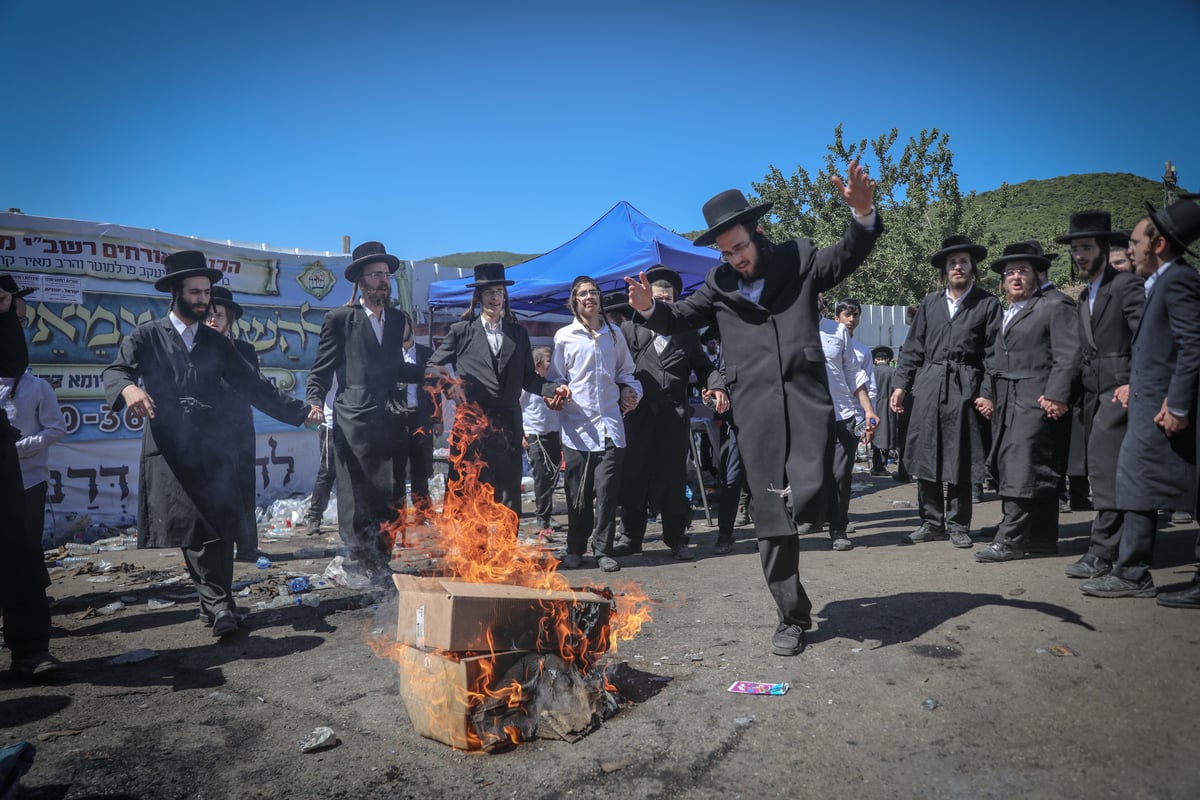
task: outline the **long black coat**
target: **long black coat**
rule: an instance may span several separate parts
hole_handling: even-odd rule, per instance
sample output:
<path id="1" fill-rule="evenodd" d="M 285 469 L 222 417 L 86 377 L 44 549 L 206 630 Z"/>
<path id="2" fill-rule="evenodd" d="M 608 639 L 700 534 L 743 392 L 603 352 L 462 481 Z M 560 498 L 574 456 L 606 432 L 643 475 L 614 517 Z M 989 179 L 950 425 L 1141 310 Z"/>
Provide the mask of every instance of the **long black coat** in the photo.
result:
<path id="1" fill-rule="evenodd" d="M 116 361 L 103 371 L 106 400 L 116 413 L 126 406 L 121 390 L 139 380 L 155 405 L 155 417 L 145 424 L 140 466 L 138 527 L 139 547 L 185 547 L 220 538 L 231 542 L 245 518 L 243 487 L 236 469 L 229 468 L 238 444 L 230 424 L 231 399 L 226 387 L 231 387 L 258 409 L 280 421 L 300 426 L 309 412 L 304 402 L 284 395 L 237 352 L 229 338 L 199 324 L 190 354 L 168 317 L 140 325 L 122 341 Z"/>
<path id="2" fill-rule="evenodd" d="M 988 453 L 987 423 L 974 408 L 975 399 L 985 394 L 984 380 L 989 368 L 1002 313 L 997 299 L 975 284 L 951 319 L 944 289 L 926 295 L 919 306 L 903 346 L 893 385 L 906 391 L 911 400 L 903 463 L 910 473 L 920 479 L 958 484 L 982 479 L 982 468 Z"/>
<path id="3" fill-rule="evenodd" d="M 1050 420 L 1038 404 L 1038 397 L 1067 403 L 1079 374 L 1079 331 L 1075 309 L 1070 305 L 1035 294 L 996 337 L 992 364 L 990 397 L 994 398 L 992 464 L 998 483 L 998 492 L 1002 497 L 1029 498 L 1057 496 L 1059 483 L 1065 471 L 1070 432 L 1069 419 Z"/>
<path id="4" fill-rule="evenodd" d="M 1127 411 L 1121 403 L 1112 401 L 1116 388 L 1129 382 L 1132 342 L 1140 320 L 1145 300 L 1143 280 L 1131 272 L 1119 272 L 1110 266 L 1105 269 L 1091 310 L 1089 304 L 1090 285 L 1085 287 L 1079 297 L 1078 314 L 1080 324 L 1082 401 L 1079 416 L 1086 433 L 1086 455 L 1093 505 L 1100 509 L 1116 509 L 1116 466 L 1127 423 Z"/>
<path id="5" fill-rule="evenodd" d="M 1069 415 L 1070 436 L 1069 441 L 1069 451 L 1065 471 L 1066 476 L 1087 476 L 1087 434 L 1083 418 L 1083 404 L 1081 388 L 1077 382 L 1073 389 L 1072 394 L 1068 402 L 1070 406 Z M 1046 283 L 1039 290 L 1041 296 L 1048 300 L 1065 304 L 1074 310 L 1077 305 L 1074 299 L 1051 283 Z"/>
<path id="6" fill-rule="evenodd" d="M 895 385 L 896 368 L 890 364 L 874 364 L 877 393 L 876 409 L 879 421 L 872 443 L 875 448 L 881 450 L 899 450 L 902 446 L 906 427 L 901 427 L 899 415 L 892 411 L 888 402 Z"/>
<path id="7" fill-rule="evenodd" d="M 769 254 L 759 253 L 765 283 L 759 302 L 751 302 L 740 291 L 738 273 L 726 263 L 712 269 L 696 292 L 673 304 L 656 303 L 645 326 L 668 335 L 719 324 L 726 367 L 726 384 L 736 415 L 737 435 L 749 487 L 756 503 L 756 535 L 765 538 L 791 535 L 794 530 L 778 491 L 789 486 L 793 521 L 805 524 L 823 522 L 832 485 L 834 415 L 818 328 L 817 293 L 832 289 L 864 262 L 884 228 L 880 215 L 871 231 L 853 221 L 842 240 L 821 250 L 809 239 L 793 240 L 774 246 Z"/>
<path id="8" fill-rule="evenodd" d="M 1132 345 L 1127 433 L 1120 449 L 1117 474 L 1117 501 L 1120 509 L 1144 511 L 1170 507 L 1180 509 L 1196 490 L 1196 458 L 1197 390 L 1200 379 L 1200 277 L 1191 265 L 1179 260 L 1154 283 L 1146 302 Z M 1169 408 L 1188 412 L 1190 428 L 1169 439 L 1154 420 L 1165 398 Z"/>
<path id="9" fill-rule="evenodd" d="M 464 459 L 476 461 L 480 467 L 479 480 L 493 487 L 495 500 L 520 513 L 521 494 L 520 489 L 523 427 L 519 400 L 522 389 L 538 395 L 552 394 L 554 384 L 549 384 L 535 371 L 528 332 L 518 323 L 503 321 L 501 350 L 493 357 L 481 320 L 475 317 L 454 323 L 430 358 L 430 365 L 453 364 L 458 378 L 462 380 L 466 400 L 479 406 L 490 423 L 486 429 L 468 430 L 458 414 L 451 435 L 453 450 L 462 450 Z"/>
<path id="10" fill-rule="evenodd" d="M 257 525 L 253 511 L 257 501 L 256 456 L 256 436 L 254 427 L 252 406 L 245 397 L 231 388 L 229 400 L 230 406 L 229 423 L 236 452 L 237 470 L 243 493 L 243 502 L 246 508 L 245 527 L 238 541 L 240 547 L 247 548 L 257 540 Z M 232 343 L 240 355 L 258 371 L 259 358 L 252 344 L 236 338 Z"/>

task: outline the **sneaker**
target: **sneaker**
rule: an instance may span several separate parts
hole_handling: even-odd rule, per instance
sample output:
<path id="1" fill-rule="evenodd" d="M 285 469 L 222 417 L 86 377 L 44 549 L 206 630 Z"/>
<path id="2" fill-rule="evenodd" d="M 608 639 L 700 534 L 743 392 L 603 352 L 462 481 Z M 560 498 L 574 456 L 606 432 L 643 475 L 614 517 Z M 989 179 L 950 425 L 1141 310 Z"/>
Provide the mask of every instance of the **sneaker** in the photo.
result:
<path id="1" fill-rule="evenodd" d="M 805 631 L 798 625 L 791 625 L 780 622 L 771 642 L 772 653 L 781 656 L 796 656 L 803 650 L 805 643 Z"/>
<path id="2" fill-rule="evenodd" d="M 1110 598 L 1123 597 L 1156 597 L 1157 590 L 1149 573 L 1141 582 L 1127 580 L 1110 573 L 1102 577 L 1086 581 L 1080 585 L 1080 592 L 1090 596 Z"/>
<path id="3" fill-rule="evenodd" d="M 738 526 L 746 526 L 753 523 L 753 519 L 748 510 L 743 506 L 739 511 L 739 513 L 736 524 Z"/>
<path id="4" fill-rule="evenodd" d="M 695 559 L 687 544 L 681 544 L 675 546 L 670 549 L 671 557 L 676 560 L 681 561 L 689 561 Z"/>
<path id="5" fill-rule="evenodd" d="M 961 529 L 952 529 L 947 532 L 953 546 L 957 548 L 968 549 L 973 547 L 973 542 L 968 531 Z"/>
<path id="6" fill-rule="evenodd" d="M 579 569 L 582 565 L 582 557 L 577 554 L 568 552 L 564 554 L 561 560 L 561 566 L 565 569 Z"/>
<path id="7" fill-rule="evenodd" d="M 1025 557 L 1025 551 L 1015 546 L 998 542 L 992 542 L 980 551 L 976 551 L 974 555 L 977 562 L 984 563 L 994 563 L 1018 560 Z"/>
<path id="8" fill-rule="evenodd" d="M 720 533 L 711 551 L 713 554 L 720 555 L 729 553 L 732 549 L 735 541 L 732 532 L 727 536 Z"/>
<path id="9" fill-rule="evenodd" d="M 598 567 L 601 571 L 610 573 L 613 572 L 620 571 L 621 567 L 616 560 L 608 556 L 601 556 L 597 558 Z"/>
<path id="10" fill-rule="evenodd" d="M 948 539 L 948 535 L 944 529 L 936 527 L 927 523 L 923 523 L 919 528 L 901 538 L 901 544 L 913 544 Z"/>
<path id="11" fill-rule="evenodd" d="M 847 536 L 845 531 L 839 531 L 831 530 L 830 533 L 832 549 L 836 551 L 847 551 L 853 549 L 853 544 Z"/>
<path id="12" fill-rule="evenodd" d="M 1111 572 L 1112 562 L 1088 552 L 1075 562 L 1068 565 L 1064 568 L 1064 572 L 1068 577 L 1086 579 L 1093 579 L 1101 577 Z"/>

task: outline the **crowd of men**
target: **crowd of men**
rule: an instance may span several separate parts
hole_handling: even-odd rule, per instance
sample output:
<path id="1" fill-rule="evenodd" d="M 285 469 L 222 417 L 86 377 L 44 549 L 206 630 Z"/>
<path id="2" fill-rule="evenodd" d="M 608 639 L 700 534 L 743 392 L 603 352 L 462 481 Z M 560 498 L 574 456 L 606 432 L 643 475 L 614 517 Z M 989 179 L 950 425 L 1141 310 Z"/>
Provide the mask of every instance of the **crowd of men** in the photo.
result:
<path id="1" fill-rule="evenodd" d="M 433 350 L 415 344 L 413 321 L 390 301 L 391 277 L 400 263 L 379 241 L 359 244 L 345 273 L 355 297 L 325 315 L 304 402 L 284 395 L 260 373 L 253 349 L 230 339 L 229 326 L 243 311 L 200 251 L 169 255 L 156 289 L 172 295 L 167 317 L 137 326 L 103 376 L 108 403 L 145 419 L 138 510 L 139 547 L 180 547 L 200 599 L 200 618 L 220 638 L 236 633 L 243 621 L 231 591 L 234 558 L 255 558 L 252 406 L 284 422 L 321 430 L 322 470 L 313 499 L 316 525 L 333 483 L 348 572 L 363 588 L 388 589 L 396 534 L 407 522 L 407 486 L 419 521 L 434 514 L 427 487 L 442 398 L 455 401 L 446 510 L 486 486 L 494 502 L 511 510 L 513 537 L 521 511 L 522 453 L 533 471 L 538 536 L 553 538 L 552 495 L 562 472 L 568 523 L 562 568 L 580 568 L 589 551 L 603 572 L 620 570 L 618 559 L 642 553 L 648 521 L 657 516 L 671 558 L 691 560 L 686 472 L 691 444 L 690 382 L 723 421 L 718 471 L 722 485 L 716 553 L 729 552 L 742 491 L 753 499 L 753 523 L 764 577 L 779 613 L 770 651 L 793 656 L 803 649 L 813 607 L 799 576 L 799 534 L 827 528 L 832 550 L 851 549 L 850 479 L 859 448 L 874 442 L 872 474 L 885 476 L 889 453 L 899 453 L 897 479 L 915 479 L 920 523 L 901 543 L 947 541 L 987 564 L 1057 553 L 1060 501 L 1089 503 L 1095 511 L 1088 552 L 1064 569 L 1086 594 L 1102 597 L 1157 597 L 1163 605 L 1200 609 L 1200 580 L 1183 591 L 1158 594 L 1149 572 L 1160 509 L 1191 509 L 1196 502 L 1197 384 L 1200 373 L 1200 275 L 1182 258 L 1200 234 L 1200 206 L 1188 199 L 1149 212 L 1127 233 L 1113 230 L 1106 211 L 1076 212 L 1061 237 L 1084 289 L 1072 299 L 1048 281 L 1052 256 L 1033 240 L 1011 243 L 986 266 L 1002 279 L 1003 303 L 979 283 L 988 249 L 959 234 L 929 256 L 941 283 L 917 305 L 897 362 L 890 347 L 867 348 L 854 338 L 862 307 L 848 298 L 827 309 L 824 296 L 864 262 L 884 229 L 869 175 L 854 162 L 834 183 L 853 214 L 843 239 L 822 249 L 806 238 L 772 243 L 759 222 L 772 204 L 751 205 L 737 189 L 719 193 L 702 206 L 707 228 L 695 245 L 718 247 L 723 261 L 686 297 L 681 276 L 663 265 L 626 278 L 627 290 L 607 299 L 591 276 L 575 278 L 566 304 L 573 320 L 555 333 L 552 346 L 535 348 L 510 308 L 505 268 L 491 263 L 475 267 L 471 305 Z M 46 487 L 35 457 L 64 432 L 32 375 L 17 312 L 22 291 L 4 275 L 0 279 L 1 389 L 0 420 L 4 498 L 20 523 L 2 536 L 4 634 L 17 673 L 34 678 L 53 671 L 39 523 Z M 985 484 L 996 487 L 1004 517 L 986 546 L 974 550 L 971 510 Z"/>

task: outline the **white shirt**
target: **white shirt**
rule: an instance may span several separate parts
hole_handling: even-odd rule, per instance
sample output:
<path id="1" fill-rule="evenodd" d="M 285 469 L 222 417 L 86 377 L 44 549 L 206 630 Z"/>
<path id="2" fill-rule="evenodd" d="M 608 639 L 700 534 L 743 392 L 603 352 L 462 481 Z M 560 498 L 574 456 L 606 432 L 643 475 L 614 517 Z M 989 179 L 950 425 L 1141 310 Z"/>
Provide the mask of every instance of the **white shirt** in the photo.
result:
<path id="1" fill-rule="evenodd" d="M 751 302 L 758 303 L 762 293 L 765 283 L 765 279 L 761 278 L 756 280 L 751 281 L 739 280 L 740 292 Z"/>
<path id="2" fill-rule="evenodd" d="M 194 343 L 196 333 L 199 323 L 195 322 L 186 325 L 173 310 L 169 315 L 170 320 L 182 339 L 188 352 L 192 350 Z"/>
<path id="3" fill-rule="evenodd" d="M 1030 298 L 1025 299 L 1027 300 L 1017 301 L 1012 303 L 1009 308 L 1005 311 L 1002 322 L 1002 332 L 1006 330 L 1010 321 L 1028 303 Z"/>
<path id="4" fill-rule="evenodd" d="M 1163 273 L 1174 264 L 1174 260 L 1163 264 L 1152 274 L 1145 279 L 1144 288 L 1146 296 L 1149 297 L 1152 287 L 1158 280 Z"/>
<path id="5" fill-rule="evenodd" d="M 634 363 L 623 334 L 615 327 L 605 323 L 599 332 L 593 332 L 576 320 L 556 331 L 547 381 L 568 384 L 572 395 L 559 414 L 564 446 L 578 451 L 603 452 L 606 436 L 617 447 L 625 447 L 625 435 L 619 404 L 620 384 L 631 387 L 640 401 L 643 391 L 640 383 L 634 376 Z"/>
<path id="6" fill-rule="evenodd" d="M 526 391 L 522 390 L 520 397 L 520 403 L 522 412 L 523 430 L 526 436 L 541 435 L 549 433 L 559 433 L 560 413 L 550 409 L 541 394 L 532 394 Z"/>
<path id="7" fill-rule="evenodd" d="M 377 314 L 365 304 L 361 297 L 359 303 L 366 313 L 379 344 L 382 344 L 383 336 L 383 331 L 386 309 L 383 309 Z"/>
<path id="8" fill-rule="evenodd" d="M 479 318 L 486 336 L 492 355 L 497 356 L 501 349 L 503 342 L 503 322 L 501 321 L 494 325 L 490 324 L 482 314 Z"/>
<path id="9" fill-rule="evenodd" d="M 856 417 L 862 412 L 853 394 L 858 387 L 869 385 L 869 381 L 860 359 L 853 346 L 852 341 L 845 326 L 823 316 L 820 321 L 820 337 L 824 353 L 830 393 L 834 405 L 835 415 L 839 421 Z"/>
<path id="10" fill-rule="evenodd" d="M 21 431 L 21 437 L 16 444 L 23 481 L 23 488 L 27 489 L 49 479 L 48 460 L 48 448 L 67 436 L 66 424 L 53 389 L 47 381 L 30 373 L 26 373 L 21 377 L 16 396 L 11 395 L 14 378 L 0 378 L 0 407 L 4 408 L 12 426 Z"/>
<path id="11" fill-rule="evenodd" d="M 850 337 L 850 342 L 859 361 L 862 374 L 866 376 L 868 395 L 874 407 L 878 402 L 877 389 L 874 368 L 874 360 L 868 348 L 857 340 L 847 331 Z M 865 413 L 860 404 L 856 400 L 855 405 L 856 419 L 860 422 L 865 421 Z"/>
<path id="12" fill-rule="evenodd" d="M 1094 303 L 1103 279 L 1103 271 L 1093 280 L 1088 283 L 1088 297 L 1089 315 L 1094 309 Z"/>
<path id="13" fill-rule="evenodd" d="M 416 409 L 418 402 L 418 385 L 414 383 L 408 384 L 406 403 L 409 409 Z M 413 346 L 403 351 L 404 361 L 409 364 L 417 364 L 415 340 Z"/>
<path id="14" fill-rule="evenodd" d="M 974 281 L 972 281 L 956 300 L 952 298 L 948 289 L 946 293 L 946 297 L 950 319 L 953 319 L 960 308 L 963 301 L 971 292 L 974 288 Z"/>

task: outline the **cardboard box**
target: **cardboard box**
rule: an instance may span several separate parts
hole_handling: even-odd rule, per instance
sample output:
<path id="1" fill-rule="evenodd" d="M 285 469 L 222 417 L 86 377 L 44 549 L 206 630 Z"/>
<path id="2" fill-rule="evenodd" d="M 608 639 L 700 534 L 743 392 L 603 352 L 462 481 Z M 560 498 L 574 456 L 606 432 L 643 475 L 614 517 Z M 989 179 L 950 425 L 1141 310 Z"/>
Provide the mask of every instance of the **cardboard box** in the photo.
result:
<path id="1" fill-rule="evenodd" d="M 471 719 L 480 702 L 478 695 L 472 694 L 472 689 L 479 689 L 482 675 L 489 659 L 496 659 L 493 677 L 501 675 L 527 653 L 509 652 L 486 655 L 458 657 L 451 654 L 428 651 L 408 646 L 401 646 L 396 649 L 400 681 L 400 693 L 414 728 L 421 735 L 463 750 L 480 749 L 481 743 L 474 731 Z"/>
<path id="2" fill-rule="evenodd" d="M 562 605 L 570 616 L 572 627 L 595 640 L 607 622 L 612 609 L 612 602 L 599 594 L 581 591 L 545 591 L 503 584 L 480 584 L 440 578 L 426 578 L 397 574 L 392 577 L 399 593 L 399 609 L 396 641 L 418 648 L 432 648 L 456 652 L 479 652 L 520 650 L 557 652 L 559 643 L 552 630 L 543 630 L 548 604 Z"/>

